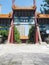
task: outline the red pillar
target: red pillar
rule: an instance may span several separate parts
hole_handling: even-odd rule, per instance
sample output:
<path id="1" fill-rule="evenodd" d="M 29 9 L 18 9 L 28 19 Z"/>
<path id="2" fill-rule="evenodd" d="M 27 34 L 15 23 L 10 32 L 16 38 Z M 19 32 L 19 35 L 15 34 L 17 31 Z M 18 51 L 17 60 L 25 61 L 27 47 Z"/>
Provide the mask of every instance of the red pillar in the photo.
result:
<path id="1" fill-rule="evenodd" d="M 13 43 L 14 43 L 14 26 L 12 21 L 12 25 L 10 26 L 12 26 L 11 31 L 11 38 L 10 42 Z"/>
<path id="2" fill-rule="evenodd" d="M 8 41 L 10 43 L 14 43 L 14 11 L 12 14 L 12 18 L 11 25 L 9 30 Z M 15 0 L 12 0 L 12 7 L 14 4 Z"/>
<path id="3" fill-rule="evenodd" d="M 8 43 L 14 43 L 14 26 L 13 21 L 12 19 L 11 25 L 9 31 L 8 39 Z"/>
<path id="4" fill-rule="evenodd" d="M 35 10 L 35 43 L 38 43 L 38 39 L 39 39 L 37 27 L 38 26 L 37 19 L 37 14 Z"/>
<path id="5" fill-rule="evenodd" d="M 38 35 L 37 26 L 35 26 L 35 43 L 38 43 L 38 39 L 39 39 Z"/>
<path id="6" fill-rule="evenodd" d="M 37 24 L 37 17 L 36 8 L 35 10 L 35 41 L 33 42 L 38 43 L 39 36 L 38 35 Z M 34 6 L 36 7 L 36 0 L 34 0 Z"/>

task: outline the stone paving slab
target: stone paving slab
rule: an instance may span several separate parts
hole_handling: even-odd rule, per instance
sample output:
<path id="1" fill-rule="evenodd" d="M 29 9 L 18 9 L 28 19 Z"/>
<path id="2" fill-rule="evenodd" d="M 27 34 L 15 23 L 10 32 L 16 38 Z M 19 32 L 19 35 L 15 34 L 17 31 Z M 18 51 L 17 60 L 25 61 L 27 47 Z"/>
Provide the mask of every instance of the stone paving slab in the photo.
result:
<path id="1" fill-rule="evenodd" d="M 1 44 L 0 47 L 0 65 L 49 65 L 49 45 L 41 45 L 35 44 L 37 45 L 31 44 L 3 44 L 5 45 Z"/>
<path id="2" fill-rule="evenodd" d="M 0 57 L 0 65 L 49 65 L 49 54 L 45 54 L 35 53 L 19 53 L 15 54 L 7 54 Z"/>

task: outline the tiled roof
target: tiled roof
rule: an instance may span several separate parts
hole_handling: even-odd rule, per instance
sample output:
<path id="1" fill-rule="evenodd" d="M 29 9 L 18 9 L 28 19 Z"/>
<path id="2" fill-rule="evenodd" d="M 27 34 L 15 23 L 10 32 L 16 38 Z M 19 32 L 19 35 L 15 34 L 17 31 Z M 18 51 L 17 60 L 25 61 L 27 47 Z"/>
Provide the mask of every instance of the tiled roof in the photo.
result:
<path id="1" fill-rule="evenodd" d="M 0 18 L 12 18 L 12 12 L 8 13 L 10 14 L 0 14 Z M 49 14 L 45 14 L 37 13 L 37 18 L 49 18 Z"/>
<path id="2" fill-rule="evenodd" d="M 26 7 L 21 7 L 13 5 L 12 8 L 14 10 L 35 10 L 36 8 L 36 6 Z"/>
<path id="3" fill-rule="evenodd" d="M 49 14 L 39 14 L 41 13 L 37 14 L 37 18 L 49 18 Z"/>
<path id="4" fill-rule="evenodd" d="M 28 39 L 28 36 L 20 36 L 20 39 Z"/>
<path id="5" fill-rule="evenodd" d="M 0 14 L 0 18 L 12 18 L 12 14 L 10 13 L 8 14 Z"/>

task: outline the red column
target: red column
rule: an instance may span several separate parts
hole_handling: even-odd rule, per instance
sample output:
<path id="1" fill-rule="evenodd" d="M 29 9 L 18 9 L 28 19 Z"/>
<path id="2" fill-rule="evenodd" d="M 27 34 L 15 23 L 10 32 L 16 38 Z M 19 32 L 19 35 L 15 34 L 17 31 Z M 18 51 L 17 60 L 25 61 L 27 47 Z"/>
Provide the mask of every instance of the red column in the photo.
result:
<path id="1" fill-rule="evenodd" d="M 10 43 L 14 43 L 14 11 L 12 14 L 12 18 L 11 25 L 9 30 L 8 41 Z M 15 0 L 12 0 L 12 7 L 14 4 Z"/>
<path id="2" fill-rule="evenodd" d="M 9 31 L 8 39 L 8 43 L 14 43 L 14 26 L 13 21 L 12 19 L 11 25 Z"/>
<path id="3" fill-rule="evenodd" d="M 14 26 L 12 22 L 12 24 L 11 35 L 11 41 L 9 42 L 14 43 Z"/>
<path id="4" fill-rule="evenodd" d="M 37 24 L 37 17 L 36 8 L 35 10 L 35 41 L 33 42 L 38 43 L 39 36 L 38 35 Z M 36 7 L 36 0 L 34 0 L 34 6 Z"/>
<path id="5" fill-rule="evenodd" d="M 37 14 L 35 10 L 35 43 L 38 43 L 38 39 L 39 39 L 37 27 L 38 26 L 37 19 Z"/>
<path id="6" fill-rule="evenodd" d="M 38 39 L 39 39 L 38 35 L 37 26 L 35 26 L 35 43 L 38 43 Z"/>

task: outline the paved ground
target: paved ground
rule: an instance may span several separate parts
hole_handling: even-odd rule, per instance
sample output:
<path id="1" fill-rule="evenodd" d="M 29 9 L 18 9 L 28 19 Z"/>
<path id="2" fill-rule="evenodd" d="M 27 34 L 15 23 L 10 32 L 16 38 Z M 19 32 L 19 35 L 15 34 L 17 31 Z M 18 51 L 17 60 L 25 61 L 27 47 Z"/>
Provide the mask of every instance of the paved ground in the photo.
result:
<path id="1" fill-rule="evenodd" d="M 4 44 L 0 45 L 0 65 L 49 65 L 49 45 L 38 45 L 36 44 L 37 45 L 29 44 L 16 44 L 18 45 L 14 44 L 16 45 L 12 44 L 7 44 L 3 45 Z"/>

